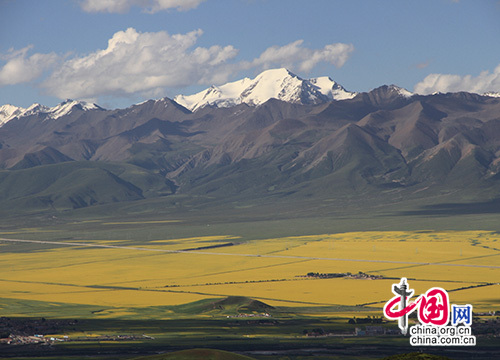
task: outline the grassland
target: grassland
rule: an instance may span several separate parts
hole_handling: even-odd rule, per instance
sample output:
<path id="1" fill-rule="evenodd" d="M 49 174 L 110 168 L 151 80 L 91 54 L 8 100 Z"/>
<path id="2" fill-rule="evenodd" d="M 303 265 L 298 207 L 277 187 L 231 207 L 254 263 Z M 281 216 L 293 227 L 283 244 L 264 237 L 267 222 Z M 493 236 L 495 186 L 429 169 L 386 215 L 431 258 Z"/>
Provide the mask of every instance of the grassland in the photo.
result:
<path id="1" fill-rule="evenodd" d="M 0 238 L 25 240 L 29 242 L 0 241 L 0 315 L 15 318 L 79 319 L 78 326 L 61 329 L 55 334 L 65 334 L 71 337 L 110 334 L 149 334 L 157 340 L 93 344 L 87 341 L 56 345 L 64 358 L 79 359 L 89 355 L 96 358 L 103 350 L 121 355 L 116 357 L 102 355 L 102 359 L 122 358 L 132 350 L 141 354 L 201 347 L 209 347 L 231 351 L 276 349 L 287 354 L 288 349 L 325 348 L 330 355 L 323 359 L 379 358 L 392 353 L 409 352 L 407 338 L 304 337 L 303 330 L 321 328 L 330 331 L 352 333 L 359 324 L 348 324 L 349 318 L 381 317 L 383 304 L 392 296 L 391 285 L 404 275 L 418 295 L 434 285 L 450 290 L 450 302 L 460 304 L 471 303 L 476 311 L 500 310 L 499 266 L 500 230 L 497 214 L 477 214 L 426 216 L 405 216 L 402 208 L 396 216 L 389 207 L 369 214 L 346 212 L 339 216 L 320 207 L 321 216 L 301 217 L 298 213 L 288 219 L 287 209 L 274 207 L 272 212 L 238 204 L 229 213 L 227 206 L 204 211 L 202 206 L 195 209 L 173 197 L 169 208 L 152 216 L 148 207 L 150 203 L 121 205 L 119 214 L 112 205 L 69 213 L 37 214 L 24 218 L 3 219 L 0 228 Z M 367 280 L 347 277 L 322 279 L 304 276 L 310 272 L 356 274 L 360 271 L 383 279 Z M 229 296 L 259 300 L 273 308 L 249 306 L 247 300 L 240 301 L 238 306 L 219 303 Z M 271 323 L 258 323 L 268 318 L 232 318 L 238 314 L 260 314 L 271 313 Z M 483 357 L 495 350 L 495 340 L 481 339 L 488 346 Z M 261 359 L 274 359 L 272 355 L 246 354 Z M 292 359 L 307 359 L 307 355 L 285 355 Z M 382 325 L 395 329 L 398 325 L 394 322 Z M 22 353 L 14 349 L 14 355 L 20 357 Z"/>

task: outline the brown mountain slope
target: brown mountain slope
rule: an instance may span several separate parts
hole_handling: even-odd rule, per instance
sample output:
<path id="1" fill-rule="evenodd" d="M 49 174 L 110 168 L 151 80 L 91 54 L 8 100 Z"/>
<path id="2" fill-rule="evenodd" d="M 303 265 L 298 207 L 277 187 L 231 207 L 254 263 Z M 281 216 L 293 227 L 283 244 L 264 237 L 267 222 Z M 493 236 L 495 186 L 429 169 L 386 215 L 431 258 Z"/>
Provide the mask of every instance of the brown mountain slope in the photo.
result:
<path id="1" fill-rule="evenodd" d="M 162 179 L 166 188 L 185 194 L 207 195 L 220 198 L 300 197 L 305 198 L 328 196 L 382 197 L 384 189 L 397 189 L 398 197 L 403 193 L 419 196 L 466 191 L 472 198 L 480 192 L 482 201 L 500 196 L 500 99 L 464 93 L 405 97 L 395 87 L 385 86 L 368 93 L 359 94 L 353 99 L 314 105 L 291 104 L 272 99 L 258 107 L 243 105 L 227 108 L 203 108 L 193 113 L 169 99 L 150 101 L 124 109 L 110 111 L 77 109 L 59 119 L 48 119 L 39 114 L 11 120 L 0 129 L 0 165 L 8 172 L 15 172 L 22 168 L 42 168 L 48 164 L 62 164 L 70 161 L 117 162 L 133 164 Z M 116 198 L 131 200 L 142 197 L 134 190 Z M 101 188 L 106 188 L 105 181 L 114 182 L 116 178 L 99 175 Z M 98 191 L 96 203 L 114 201 Z M 57 198 L 59 191 L 68 194 L 66 190 L 51 189 L 47 196 Z"/>

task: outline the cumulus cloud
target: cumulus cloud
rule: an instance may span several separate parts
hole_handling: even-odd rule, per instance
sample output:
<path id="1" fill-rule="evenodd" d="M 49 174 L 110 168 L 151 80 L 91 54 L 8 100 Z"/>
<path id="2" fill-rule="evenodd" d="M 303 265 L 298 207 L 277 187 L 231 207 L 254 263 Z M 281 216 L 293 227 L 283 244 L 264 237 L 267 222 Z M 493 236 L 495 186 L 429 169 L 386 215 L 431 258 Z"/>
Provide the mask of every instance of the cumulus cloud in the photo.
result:
<path id="1" fill-rule="evenodd" d="M 196 84 L 203 85 L 221 84 L 233 79 L 242 71 L 254 69 L 258 71 L 272 67 L 283 67 L 307 73 L 319 63 L 324 62 L 340 67 L 345 63 L 354 49 L 352 45 L 338 43 L 327 45 L 321 49 L 311 49 L 303 46 L 303 41 L 299 40 L 281 47 L 275 46 L 268 48 L 251 61 L 237 60 L 238 50 L 231 45 L 203 47 L 195 46 L 203 32 L 198 30 L 182 34 L 170 34 L 164 31 L 142 33 L 133 28 L 115 33 L 108 41 L 107 47 L 84 55 L 30 54 L 32 46 L 17 50 L 12 50 L 0 57 L 0 86 L 4 86 L 30 82 L 43 89 L 48 94 L 59 98 L 94 99 L 105 97 L 115 98 L 164 96 L 167 88 L 178 89 Z"/>
<path id="2" fill-rule="evenodd" d="M 195 8 L 205 0 L 83 0 L 79 2 L 82 9 L 87 12 L 97 12 L 120 13 L 125 13 L 129 11 L 132 6 L 136 6 L 142 8 L 144 12 L 154 13 L 165 10 L 175 9 L 179 11 L 187 11 Z"/>
<path id="3" fill-rule="evenodd" d="M 339 44 L 330 44 L 319 50 L 308 49 L 302 46 L 302 40 L 280 47 L 270 47 L 257 58 L 250 62 L 246 61 L 234 62 L 239 51 L 232 46 L 194 47 L 198 39 L 202 34 L 202 30 L 198 30 L 183 34 L 171 35 L 164 31 L 153 33 L 141 33 L 130 27 L 125 31 L 119 31 L 109 40 L 107 48 L 81 57 L 77 57 L 67 60 L 46 79 L 41 84 L 49 94 L 62 98 L 93 98 L 101 96 L 118 96 L 162 94 L 165 88 L 179 88 L 195 84 L 207 85 L 224 83 L 241 70 L 254 68 L 258 69 L 273 66 L 296 68 L 302 71 L 309 71 L 320 62 L 329 62 L 337 66 L 342 66 L 348 58 L 353 49 L 353 45 Z"/>
<path id="4" fill-rule="evenodd" d="M 430 94 L 436 92 L 452 92 L 465 91 L 480 94 L 488 92 L 496 92 L 500 91 L 500 65 L 498 65 L 491 74 L 489 71 L 483 71 L 477 76 L 467 75 L 463 76 L 450 74 L 431 74 L 424 78 L 424 80 L 415 85 L 414 89 L 416 93 L 423 94 Z"/>
<path id="5" fill-rule="evenodd" d="M 130 28 L 125 31 L 119 31 L 109 40 L 107 48 L 103 50 L 99 50 L 88 55 L 67 60 L 62 66 L 54 71 L 41 85 L 50 93 L 60 98 L 85 98 L 105 95 L 122 96 L 138 93 L 155 92 L 164 87 L 181 87 L 198 83 L 206 83 L 226 80 L 231 73 L 231 66 L 225 66 L 227 62 L 236 56 L 238 52 L 233 46 L 214 46 L 207 48 L 199 47 L 192 49 L 202 32 L 198 30 L 183 34 L 170 35 L 164 31 L 153 33 L 139 33 L 134 28 Z"/>
<path id="6" fill-rule="evenodd" d="M 40 54 L 38 53 L 28 56 L 28 52 L 34 47 L 30 45 L 22 49 L 18 50 L 11 49 L 6 55 L 0 55 L 0 60 L 6 61 L 4 65 L 0 67 L 0 86 L 17 84 L 29 82 L 34 80 L 41 76 L 43 72 L 49 69 L 55 65 L 59 58 L 56 54 L 52 53 L 48 54 Z"/>
<path id="7" fill-rule="evenodd" d="M 304 40 L 298 40 L 282 47 L 274 46 L 266 49 L 260 56 L 249 63 L 249 67 L 254 67 L 267 69 L 276 66 L 280 66 L 305 72 L 310 72 L 319 62 L 328 62 L 338 67 L 342 67 L 348 59 L 354 50 L 354 46 L 351 44 L 336 43 L 327 45 L 322 49 L 316 50 L 307 48 L 302 46 Z"/>

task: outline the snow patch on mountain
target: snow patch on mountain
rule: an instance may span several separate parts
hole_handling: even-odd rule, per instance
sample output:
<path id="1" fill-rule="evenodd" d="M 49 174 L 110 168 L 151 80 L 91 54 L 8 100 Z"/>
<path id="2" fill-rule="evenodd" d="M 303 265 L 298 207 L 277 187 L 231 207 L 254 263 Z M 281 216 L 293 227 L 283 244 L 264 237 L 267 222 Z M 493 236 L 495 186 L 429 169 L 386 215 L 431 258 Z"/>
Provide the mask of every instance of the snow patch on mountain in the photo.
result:
<path id="1" fill-rule="evenodd" d="M 50 119 L 56 119 L 66 115 L 70 113 L 77 107 L 85 111 L 91 110 L 102 109 L 97 105 L 93 103 L 89 103 L 84 101 L 77 101 L 69 99 L 64 102 L 56 106 L 49 109 L 47 113 Z"/>
<path id="2" fill-rule="evenodd" d="M 0 107 L 0 126 L 4 124 L 10 120 L 18 116 L 26 110 L 26 109 L 8 104 L 5 105 L 1 106 Z"/>
<path id="3" fill-rule="evenodd" d="M 395 92 L 399 95 L 406 98 L 409 98 L 415 95 L 411 92 L 403 88 L 399 87 L 395 85 L 391 85 L 390 84 L 389 89 Z"/>
<path id="4" fill-rule="evenodd" d="M 72 112 L 75 106 L 84 111 L 99 109 L 104 109 L 94 103 L 90 103 L 83 101 L 77 101 L 68 99 L 64 102 L 53 107 L 49 107 L 36 103 L 27 108 L 19 107 L 7 104 L 7 105 L 0 106 L 0 126 L 4 125 L 7 122 L 15 118 L 39 114 L 45 114 L 48 119 L 57 119 Z"/>
<path id="5" fill-rule="evenodd" d="M 45 113 L 49 112 L 51 108 L 37 103 L 33 104 L 24 111 L 19 117 L 23 116 L 27 116 L 34 115 L 38 113 Z"/>
<path id="6" fill-rule="evenodd" d="M 333 100 L 341 100 L 352 99 L 357 93 L 348 91 L 329 77 L 319 77 L 315 78 L 309 79 L 309 82 L 316 86 L 321 93 L 329 98 Z"/>
<path id="7" fill-rule="evenodd" d="M 483 96 L 487 96 L 491 97 L 500 98 L 500 92 L 486 92 L 488 93 L 484 93 Z"/>
<path id="8" fill-rule="evenodd" d="M 273 98 L 288 102 L 302 104 L 314 104 L 334 100 L 341 100 L 353 98 L 356 94 L 348 91 L 328 77 L 322 77 L 305 80 L 285 69 L 265 70 L 254 79 L 247 78 L 217 86 L 213 86 L 196 94 L 190 95 L 177 95 L 173 100 L 192 111 L 208 106 L 229 107 L 244 103 L 255 106 L 259 105 Z"/>

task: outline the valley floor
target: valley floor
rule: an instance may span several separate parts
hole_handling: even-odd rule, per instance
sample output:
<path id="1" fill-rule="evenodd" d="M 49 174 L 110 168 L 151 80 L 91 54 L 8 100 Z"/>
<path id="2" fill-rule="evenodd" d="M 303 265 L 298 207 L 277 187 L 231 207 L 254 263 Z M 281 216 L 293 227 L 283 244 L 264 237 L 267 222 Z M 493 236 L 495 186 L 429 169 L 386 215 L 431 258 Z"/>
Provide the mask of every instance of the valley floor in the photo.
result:
<path id="1" fill-rule="evenodd" d="M 425 352 L 439 352 L 453 358 L 469 358 L 472 350 L 476 357 L 485 359 L 498 349 L 500 302 L 500 236 L 494 227 L 498 225 L 494 215 L 483 215 L 477 223 L 484 229 L 462 230 L 475 220 L 472 215 L 463 215 L 461 223 L 454 217 L 458 230 L 447 228 L 448 218 L 418 218 L 418 222 L 407 222 L 406 229 L 385 230 L 383 223 L 368 217 L 359 220 L 336 218 L 278 219 L 272 221 L 212 222 L 207 218 L 182 218 L 178 217 L 57 219 L 43 226 L 23 227 L 15 223 L 3 225 L 0 234 L 0 262 L 2 266 L 0 284 L 1 334 L 10 336 L 20 345 L 0 345 L 1 356 L 18 358 L 38 356 L 77 359 L 81 356 L 108 359 L 201 347 L 239 352 L 258 359 L 278 358 L 303 359 L 311 357 L 328 359 L 379 358 L 387 355 L 415 350 L 406 338 L 398 334 L 397 323 L 383 319 L 382 307 L 392 296 L 391 287 L 405 276 L 417 296 L 436 286 L 448 290 L 451 304 L 472 304 L 474 311 L 473 333 L 478 339 L 477 347 L 425 348 Z M 350 227 L 364 231 L 342 231 Z M 405 218 L 401 217 L 400 227 L 405 227 Z M 487 221 L 496 225 L 484 226 Z"/>

